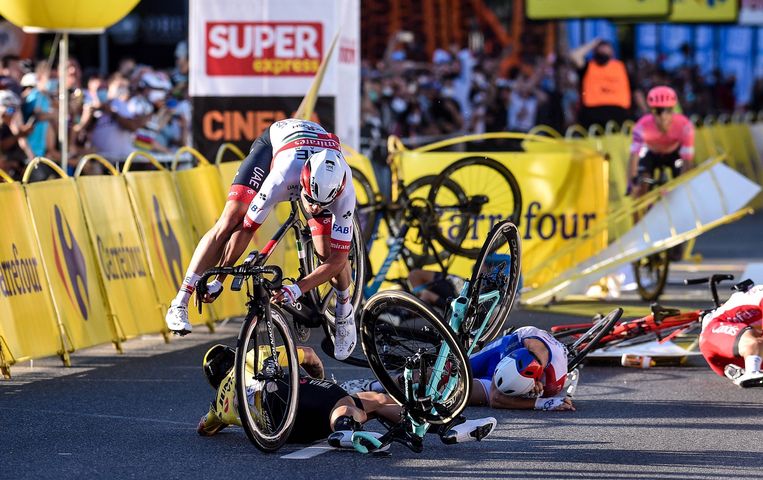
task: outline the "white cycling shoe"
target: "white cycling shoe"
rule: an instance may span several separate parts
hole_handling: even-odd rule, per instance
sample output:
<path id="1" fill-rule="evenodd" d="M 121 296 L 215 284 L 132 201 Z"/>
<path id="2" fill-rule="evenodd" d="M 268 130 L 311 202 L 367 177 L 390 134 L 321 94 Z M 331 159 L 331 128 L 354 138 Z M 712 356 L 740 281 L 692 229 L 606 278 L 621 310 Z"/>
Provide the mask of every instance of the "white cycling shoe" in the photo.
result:
<path id="1" fill-rule="evenodd" d="M 354 310 L 351 309 L 348 316 L 336 320 L 336 329 L 334 341 L 334 357 L 338 360 L 345 360 L 353 353 L 357 340 L 357 334 L 354 319 Z"/>
<path id="2" fill-rule="evenodd" d="M 187 306 L 180 304 L 175 305 L 171 305 L 165 317 L 165 321 L 170 331 L 177 335 L 183 336 L 192 332 L 192 325 L 189 323 Z"/>
<path id="3" fill-rule="evenodd" d="M 759 387 L 763 387 L 763 372 L 757 371 L 759 372 L 744 372 L 732 381 L 741 388 Z"/>
<path id="4" fill-rule="evenodd" d="M 463 443 L 473 441 L 479 441 L 491 434 L 497 424 L 497 420 L 493 417 L 480 418 L 482 419 L 467 420 L 453 427 L 445 433 L 440 436 L 443 443 L 448 444 Z"/>

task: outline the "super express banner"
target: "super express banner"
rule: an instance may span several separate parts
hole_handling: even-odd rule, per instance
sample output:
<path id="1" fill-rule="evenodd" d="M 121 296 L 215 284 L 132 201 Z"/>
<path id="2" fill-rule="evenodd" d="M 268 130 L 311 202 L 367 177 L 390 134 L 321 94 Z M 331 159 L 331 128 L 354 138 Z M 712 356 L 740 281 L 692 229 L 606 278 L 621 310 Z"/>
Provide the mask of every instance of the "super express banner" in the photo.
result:
<path id="1" fill-rule="evenodd" d="M 190 0 L 190 92 L 193 104 L 195 146 L 210 159 L 221 143 L 232 142 L 247 152 L 252 141 L 274 122 L 293 115 L 323 60 L 335 35 L 339 36 L 334 56 L 330 61 L 320 91 L 313 119 L 336 133 L 344 142 L 354 146 L 359 144 L 360 80 L 360 6 L 358 0 L 343 0 L 328 2 L 321 0 Z"/>

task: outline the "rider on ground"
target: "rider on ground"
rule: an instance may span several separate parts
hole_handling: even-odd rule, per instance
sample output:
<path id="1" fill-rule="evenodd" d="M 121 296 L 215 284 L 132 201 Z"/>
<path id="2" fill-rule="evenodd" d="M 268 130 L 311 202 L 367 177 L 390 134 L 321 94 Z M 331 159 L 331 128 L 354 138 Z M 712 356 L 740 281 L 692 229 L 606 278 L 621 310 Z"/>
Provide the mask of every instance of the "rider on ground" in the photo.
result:
<path id="1" fill-rule="evenodd" d="M 578 373 L 576 369 L 567 374 L 567 349 L 549 333 L 535 327 L 528 326 L 519 328 L 487 345 L 479 352 L 470 356 L 470 363 L 473 375 L 473 381 L 469 405 L 478 406 L 487 406 L 500 409 L 532 409 L 550 411 L 575 411 L 571 398 L 577 385 Z M 362 380 L 352 380 L 342 384 L 347 391 L 384 391 L 378 381 Z"/>
<path id="2" fill-rule="evenodd" d="M 352 447 L 352 432 L 360 430 L 367 421 L 379 417 L 393 423 L 401 421 L 401 408 L 388 394 L 369 391 L 350 394 L 333 382 L 323 379 L 324 369 L 320 359 L 310 347 L 297 347 L 298 361 L 307 374 L 300 377 L 296 419 L 288 440 L 292 443 L 307 443 L 329 438 L 331 444 L 338 447 Z M 209 383 L 216 391 L 215 400 L 211 403 L 208 413 L 201 418 L 197 428 L 198 435 L 211 436 L 232 424 L 241 425 L 235 405 L 236 400 L 234 368 L 235 352 L 232 348 L 218 344 L 209 349 L 203 360 L 203 369 Z M 484 438 L 493 430 L 497 422 L 493 417 L 481 419 L 468 420 L 447 429 L 431 431 L 439 434 L 444 443 L 457 443 Z M 277 392 L 287 387 L 284 381 L 279 380 Z M 382 435 L 371 431 L 377 438 Z M 279 358 L 282 353 L 279 349 Z"/>
<path id="3" fill-rule="evenodd" d="M 657 86 L 648 91 L 647 100 L 651 113 L 644 116 L 633 127 L 628 174 L 628 192 L 635 197 L 640 197 L 648 191 L 648 184 L 641 180 L 651 178 L 655 169 L 659 167 L 666 167 L 671 169 L 674 178 L 692 167 L 694 156 L 694 126 L 686 116 L 673 112 L 678 100 L 674 90 L 666 86 Z"/>
<path id="4" fill-rule="evenodd" d="M 342 153 L 339 139 L 314 122 L 292 118 L 275 122 L 255 141 L 233 180 L 223 212 L 217 222 L 202 238 L 193 255 L 184 280 L 166 315 L 166 322 L 170 330 L 181 335 L 190 333 L 192 328 L 188 318 L 187 306 L 202 273 L 215 265 L 232 266 L 247 248 L 257 230 L 277 203 L 288 201 L 301 201 L 310 218 L 308 222 L 317 254 L 323 263 L 296 284 L 283 286 L 273 297 L 275 301 L 294 302 L 304 293 L 330 280 L 336 295 L 336 321 L 335 356 L 339 359 L 348 358 L 356 344 L 353 307 L 350 301 L 351 271 L 348 259 L 353 231 L 352 219 L 356 203 L 351 171 Z M 222 290 L 224 277 L 220 276 L 208 286 L 209 293 L 203 298 L 204 302 L 213 302 Z M 261 254 L 268 254 L 276 243 L 270 242 L 262 250 Z"/>
<path id="5" fill-rule="evenodd" d="M 712 370 L 719 375 L 728 377 L 739 387 L 763 387 L 763 371 L 761 371 L 761 358 L 763 354 L 763 285 L 757 285 L 744 292 L 736 292 L 720 307 L 707 314 L 704 318 L 699 341 L 700 350 Z"/>

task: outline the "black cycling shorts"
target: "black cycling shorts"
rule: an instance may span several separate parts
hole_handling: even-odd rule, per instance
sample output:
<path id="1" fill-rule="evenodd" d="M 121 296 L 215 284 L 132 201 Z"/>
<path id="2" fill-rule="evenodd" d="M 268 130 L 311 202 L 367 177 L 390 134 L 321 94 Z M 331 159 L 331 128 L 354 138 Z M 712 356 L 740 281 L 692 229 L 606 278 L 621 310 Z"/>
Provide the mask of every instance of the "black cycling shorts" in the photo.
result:
<path id="1" fill-rule="evenodd" d="M 247 156 L 245 157 L 234 178 L 229 192 L 228 199 L 241 201 L 246 203 L 250 203 L 256 193 L 260 191 L 262 184 L 269 173 L 271 169 L 273 157 L 273 147 L 270 138 L 269 127 L 253 143 Z"/>
<path id="2" fill-rule="evenodd" d="M 306 377 L 300 377 L 299 394 L 296 419 L 288 441 L 292 443 L 308 443 L 327 438 L 332 433 L 330 421 L 331 414 L 338 401 L 351 395 L 333 382 Z M 286 398 L 286 382 L 279 382 L 278 391 L 282 398 Z M 358 398 L 351 397 L 357 406 L 362 409 L 362 404 Z"/>
<path id="3" fill-rule="evenodd" d="M 439 296 L 444 304 L 447 298 L 454 298 L 459 295 L 452 282 L 441 272 L 435 272 L 434 280 L 428 284 L 427 289 Z"/>
<path id="4" fill-rule="evenodd" d="M 638 171 L 639 174 L 646 174 L 653 178 L 655 170 L 665 168 L 670 168 L 673 178 L 675 178 L 681 174 L 681 164 L 676 165 L 676 161 L 681 159 L 680 158 L 679 148 L 669 154 L 659 154 L 648 150 L 644 156 L 640 158 L 639 162 Z"/>

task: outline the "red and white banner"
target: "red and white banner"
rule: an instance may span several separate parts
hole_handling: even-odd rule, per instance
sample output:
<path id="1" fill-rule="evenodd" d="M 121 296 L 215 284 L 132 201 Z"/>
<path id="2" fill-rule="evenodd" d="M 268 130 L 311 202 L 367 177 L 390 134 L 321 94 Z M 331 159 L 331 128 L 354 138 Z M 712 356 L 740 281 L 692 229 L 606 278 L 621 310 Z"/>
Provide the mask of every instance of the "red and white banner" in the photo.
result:
<path id="1" fill-rule="evenodd" d="M 327 53 L 332 40 L 339 29 L 339 38 L 319 92 L 319 97 L 333 104 L 331 109 L 322 108 L 323 117 L 330 111 L 332 118 L 317 118 L 322 122 L 332 125 L 336 134 L 346 143 L 357 148 L 359 140 L 360 102 L 360 0 L 340 0 L 328 2 L 324 0 L 190 0 L 190 90 L 195 110 L 193 118 L 226 126 L 222 128 L 195 127 L 194 144 L 204 147 L 205 153 L 213 149 L 215 142 L 235 141 L 243 143 L 252 141 L 268 123 L 263 122 L 258 98 L 266 105 L 289 105 L 306 94 L 321 62 Z M 220 120 L 210 121 L 220 111 L 228 112 L 231 121 Z M 196 138 L 203 133 L 215 132 L 211 137 Z M 251 124 L 245 120 L 254 119 Z"/>

